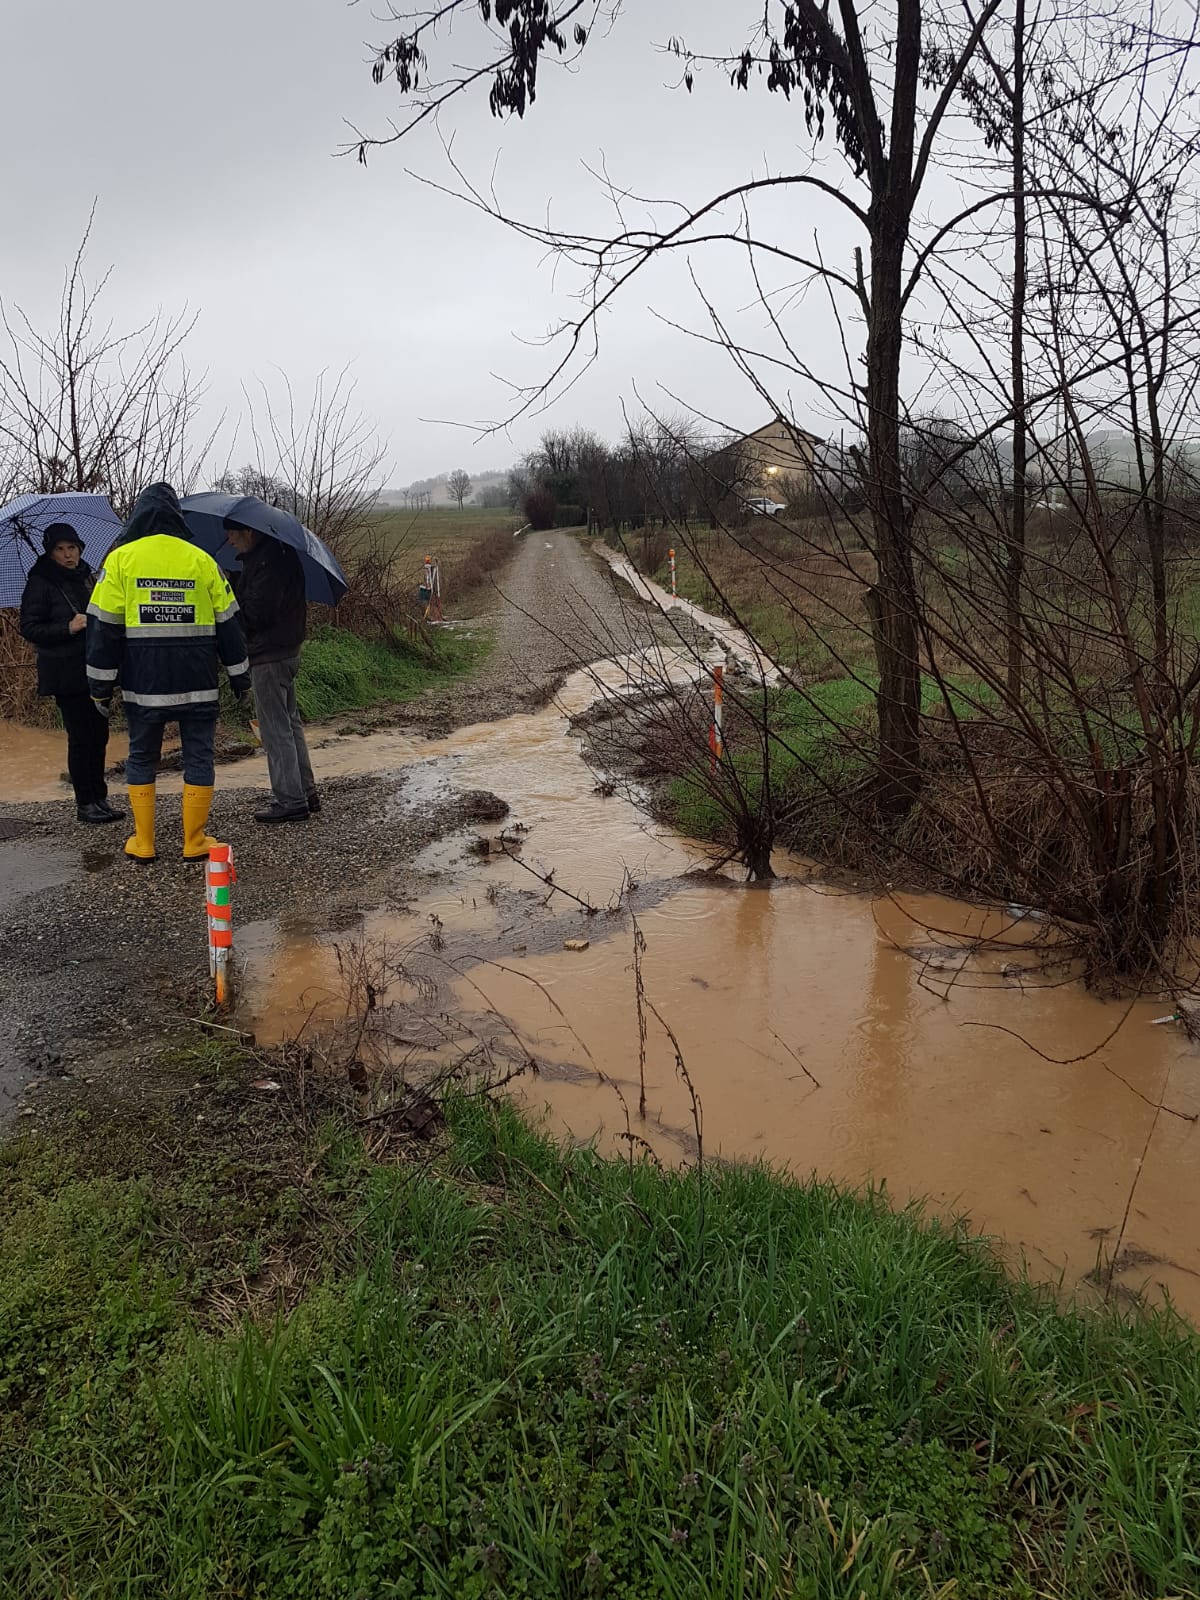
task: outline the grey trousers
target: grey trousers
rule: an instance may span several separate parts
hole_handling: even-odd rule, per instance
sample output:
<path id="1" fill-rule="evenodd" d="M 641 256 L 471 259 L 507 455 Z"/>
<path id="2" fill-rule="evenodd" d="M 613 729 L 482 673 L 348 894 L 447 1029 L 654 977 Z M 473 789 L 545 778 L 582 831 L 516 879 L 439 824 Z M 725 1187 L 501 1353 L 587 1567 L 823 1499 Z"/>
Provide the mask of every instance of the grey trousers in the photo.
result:
<path id="1" fill-rule="evenodd" d="M 307 745 L 296 702 L 295 685 L 300 659 L 298 655 L 281 661 L 252 665 L 251 672 L 261 740 L 266 754 L 273 797 L 280 806 L 296 810 L 307 804 L 307 798 L 316 787 Z"/>

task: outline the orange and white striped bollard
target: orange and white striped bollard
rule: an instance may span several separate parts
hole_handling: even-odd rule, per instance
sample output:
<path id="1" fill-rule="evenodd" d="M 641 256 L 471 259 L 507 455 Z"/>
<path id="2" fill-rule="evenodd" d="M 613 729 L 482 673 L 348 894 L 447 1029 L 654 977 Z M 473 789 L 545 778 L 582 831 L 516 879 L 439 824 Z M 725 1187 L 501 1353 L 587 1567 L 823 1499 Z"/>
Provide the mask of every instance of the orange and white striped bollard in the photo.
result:
<path id="1" fill-rule="evenodd" d="M 231 997 L 230 970 L 232 950 L 232 921 L 231 888 L 235 878 L 231 848 L 227 843 L 212 846 L 206 866 L 206 906 L 208 922 L 210 974 L 214 982 L 216 1005 L 222 1009 L 228 1006 Z"/>
<path id="2" fill-rule="evenodd" d="M 676 552 L 674 548 L 670 548 L 669 554 L 671 593 L 673 598 L 677 597 L 676 574 Z"/>
<path id="3" fill-rule="evenodd" d="M 710 748 L 712 753 L 714 764 L 723 758 L 723 666 L 719 665 L 712 668 L 713 686 L 713 720 L 710 732 Z"/>

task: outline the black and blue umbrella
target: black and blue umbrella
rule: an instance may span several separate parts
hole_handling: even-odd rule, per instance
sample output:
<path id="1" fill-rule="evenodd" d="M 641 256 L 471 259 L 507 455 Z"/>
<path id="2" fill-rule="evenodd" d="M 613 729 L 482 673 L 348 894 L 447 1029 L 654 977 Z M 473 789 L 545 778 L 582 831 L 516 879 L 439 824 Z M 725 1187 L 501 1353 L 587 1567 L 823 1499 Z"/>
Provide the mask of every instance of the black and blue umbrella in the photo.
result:
<path id="1" fill-rule="evenodd" d="M 0 608 L 19 606 L 29 570 L 43 553 L 42 535 L 51 524 L 64 521 L 75 529 L 91 566 L 98 567 L 122 529 L 122 522 L 105 495 L 85 492 L 65 492 L 53 494 L 24 494 L 0 508 Z"/>
<path id="2" fill-rule="evenodd" d="M 193 541 L 213 557 L 225 570 L 240 571 L 241 561 L 226 537 L 230 523 L 275 539 L 297 551 L 304 574 L 307 601 L 335 607 L 347 591 L 348 584 L 338 562 L 326 545 L 293 515 L 256 497 L 207 492 L 188 496 L 181 501 L 181 509 Z"/>

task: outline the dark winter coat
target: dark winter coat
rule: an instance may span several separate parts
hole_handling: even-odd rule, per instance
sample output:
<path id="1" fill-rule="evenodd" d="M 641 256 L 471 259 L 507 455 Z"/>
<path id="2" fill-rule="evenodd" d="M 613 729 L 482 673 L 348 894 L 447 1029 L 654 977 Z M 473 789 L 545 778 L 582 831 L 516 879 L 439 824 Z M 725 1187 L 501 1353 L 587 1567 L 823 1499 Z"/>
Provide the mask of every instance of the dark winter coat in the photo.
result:
<path id="1" fill-rule="evenodd" d="M 68 626 L 75 614 L 85 614 L 96 579 L 91 569 L 82 559 L 74 571 L 61 568 L 47 555 L 40 556 L 29 573 L 21 601 L 19 627 L 21 635 L 36 648 L 39 696 L 86 695 L 88 691 L 85 663 L 85 630 L 72 635 Z"/>
<path id="2" fill-rule="evenodd" d="M 242 558 L 242 571 L 231 575 L 239 610 L 243 634 L 251 667 L 288 659 L 298 654 L 306 634 L 307 609 L 303 571 L 297 552 L 273 538 L 262 535 L 252 550 Z"/>

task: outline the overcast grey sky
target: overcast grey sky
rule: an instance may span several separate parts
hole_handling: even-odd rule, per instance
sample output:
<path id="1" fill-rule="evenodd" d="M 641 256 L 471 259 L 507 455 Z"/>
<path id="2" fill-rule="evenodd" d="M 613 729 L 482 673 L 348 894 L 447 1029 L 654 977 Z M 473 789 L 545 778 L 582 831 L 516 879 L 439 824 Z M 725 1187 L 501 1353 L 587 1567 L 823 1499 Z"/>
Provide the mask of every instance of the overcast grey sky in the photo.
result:
<path id="1" fill-rule="evenodd" d="M 116 267 L 106 306 L 117 325 L 186 304 L 201 314 L 189 348 L 192 366 L 207 371 L 211 409 L 241 410 L 240 382 L 283 368 L 302 391 L 321 368 L 352 364 L 361 405 L 387 443 L 396 485 L 462 464 L 470 471 L 506 465 L 546 427 L 584 423 L 611 438 L 637 394 L 668 407 L 667 389 L 702 411 L 748 430 L 766 421 L 762 401 L 723 355 L 666 328 L 653 312 L 700 327 L 703 316 L 683 258 L 656 267 L 603 318 L 600 361 L 549 414 L 521 421 L 508 436 L 479 439 L 463 425 L 506 416 L 511 404 L 503 379 L 526 383 L 548 370 L 548 351 L 529 347 L 564 313 L 577 280 L 555 269 L 536 246 L 406 176 L 406 166 L 443 181 L 449 176 L 436 131 L 374 153 L 367 168 L 335 154 L 349 136 L 347 121 L 380 130 L 398 107 L 394 89 L 371 85 L 367 44 L 388 35 L 365 6 L 325 0 L 5 0 L 6 84 L 0 107 L 5 166 L 0 178 L 0 294 L 41 318 L 54 308 L 62 274 L 95 197 L 99 200 L 90 264 Z M 652 48 L 680 31 L 695 45 L 735 47 L 753 9 L 709 0 L 656 0 L 630 8 L 609 35 L 591 39 L 580 72 L 546 72 L 535 109 L 523 122 L 492 120 L 483 93 L 457 103 L 441 122 L 467 172 L 485 182 L 496 160 L 498 191 L 513 213 L 599 228 L 612 217 L 585 162 L 642 194 L 695 201 L 754 172 L 792 167 L 807 146 L 800 109 L 762 91 L 738 95 L 717 72 L 701 77 L 692 96 L 670 90 L 677 65 Z M 752 338 L 764 325 L 742 262 L 719 246 L 692 256 L 709 292 Z M 793 195 L 779 214 L 782 233 L 807 247 L 819 223 L 825 250 L 844 264 L 852 241 L 844 223 Z M 841 364 L 828 305 L 811 300 L 788 314 L 803 356 Z M 797 419 L 825 431 L 808 395 L 793 393 Z M 463 28 L 454 42 L 464 59 L 475 53 Z"/>

